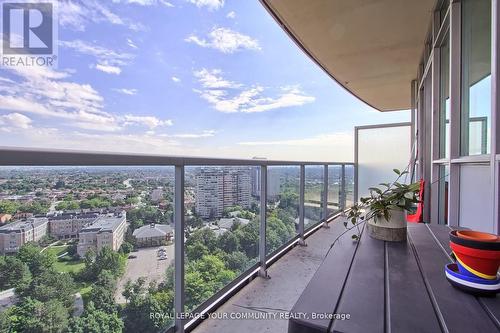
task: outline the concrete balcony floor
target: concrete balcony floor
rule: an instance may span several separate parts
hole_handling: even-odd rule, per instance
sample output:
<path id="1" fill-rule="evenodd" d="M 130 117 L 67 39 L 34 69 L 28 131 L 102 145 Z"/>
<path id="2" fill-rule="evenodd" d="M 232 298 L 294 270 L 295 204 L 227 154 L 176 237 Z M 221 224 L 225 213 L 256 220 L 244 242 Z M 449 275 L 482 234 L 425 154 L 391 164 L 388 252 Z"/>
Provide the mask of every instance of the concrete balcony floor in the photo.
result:
<path id="1" fill-rule="evenodd" d="M 288 319 L 279 319 L 279 313 L 288 313 L 291 309 L 320 265 L 328 249 L 338 233 L 338 229 L 321 227 L 306 239 L 307 246 L 296 246 L 283 256 L 267 270 L 272 279 L 257 278 L 252 281 L 220 307 L 216 312 L 221 315 L 225 313 L 240 313 L 261 312 L 276 313 L 276 319 L 255 320 L 247 319 L 207 319 L 194 329 L 194 333 L 250 333 L 261 332 L 286 333 L 288 328 Z M 337 219 L 329 224 L 342 223 L 342 219 Z"/>

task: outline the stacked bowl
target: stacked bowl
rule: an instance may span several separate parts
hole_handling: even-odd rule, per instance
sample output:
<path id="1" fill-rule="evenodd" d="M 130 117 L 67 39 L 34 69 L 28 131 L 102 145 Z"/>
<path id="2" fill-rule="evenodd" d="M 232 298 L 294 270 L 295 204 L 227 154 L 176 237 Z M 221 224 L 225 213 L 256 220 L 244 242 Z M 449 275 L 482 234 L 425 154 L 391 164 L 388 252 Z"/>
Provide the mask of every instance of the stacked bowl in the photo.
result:
<path id="1" fill-rule="evenodd" d="M 445 272 L 447 280 L 454 286 L 467 292 L 479 295 L 494 295 L 500 291 L 500 278 L 498 271 L 500 264 L 500 237 L 492 234 L 475 231 L 462 230 L 460 231 L 455 230 L 450 232 L 450 246 L 456 259 L 456 263 L 446 265 Z"/>

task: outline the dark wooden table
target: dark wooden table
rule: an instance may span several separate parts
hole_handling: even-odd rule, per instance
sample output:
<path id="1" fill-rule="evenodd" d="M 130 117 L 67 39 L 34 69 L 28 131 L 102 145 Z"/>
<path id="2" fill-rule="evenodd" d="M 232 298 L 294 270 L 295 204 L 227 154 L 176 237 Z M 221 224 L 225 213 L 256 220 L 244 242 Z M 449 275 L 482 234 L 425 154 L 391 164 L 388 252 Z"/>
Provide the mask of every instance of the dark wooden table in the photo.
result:
<path id="1" fill-rule="evenodd" d="M 451 229 L 447 226 L 422 224 L 408 224 L 408 241 L 400 243 L 385 242 L 373 239 L 364 233 L 360 242 L 353 242 L 349 234 L 344 235 L 339 243 L 335 245 L 317 271 L 291 311 L 293 318 L 289 320 L 289 333 L 321 332 L 465 332 L 500 332 L 500 296 L 492 297 L 476 297 L 453 288 L 445 278 L 444 265 L 451 262 L 448 233 Z M 332 228 L 336 228 L 339 235 L 343 228 L 342 223 L 332 223 Z"/>

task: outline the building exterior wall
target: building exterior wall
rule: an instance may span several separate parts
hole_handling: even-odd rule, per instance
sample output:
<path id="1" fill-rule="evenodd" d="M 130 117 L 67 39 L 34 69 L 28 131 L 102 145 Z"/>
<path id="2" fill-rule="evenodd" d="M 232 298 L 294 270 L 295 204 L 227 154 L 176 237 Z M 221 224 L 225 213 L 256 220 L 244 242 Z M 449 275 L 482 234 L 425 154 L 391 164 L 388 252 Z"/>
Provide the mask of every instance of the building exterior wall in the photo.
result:
<path id="1" fill-rule="evenodd" d="M 51 235 L 60 239 L 65 238 L 73 238 L 78 237 L 78 233 L 82 230 L 84 226 L 94 221 L 98 217 L 88 218 L 83 218 L 73 217 L 75 218 L 61 219 L 50 219 L 50 233 Z"/>
<path id="2" fill-rule="evenodd" d="M 196 183 L 195 190 L 196 202 L 195 207 L 197 214 L 203 218 L 218 218 L 222 216 L 225 208 L 238 205 L 244 208 L 250 207 L 252 186 L 250 169 L 244 168 L 219 169 L 201 170 L 196 176 Z"/>
<path id="3" fill-rule="evenodd" d="M 426 181 L 424 212 L 425 222 L 465 227 L 498 234 L 500 223 L 498 205 L 500 201 L 500 176 L 499 172 L 500 136 L 496 131 L 500 123 L 499 83 L 499 10 L 498 0 L 460 0 L 456 1 L 442 1 L 430 18 L 429 34 L 415 81 L 412 105 L 416 105 L 412 121 L 418 135 L 417 159 L 419 163 L 416 169 L 418 176 Z"/>
<path id="4" fill-rule="evenodd" d="M 26 221 L 20 221 L 4 226 L 0 228 L 0 253 L 3 254 L 17 252 L 21 246 L 28 242 L 39 242 L 48 232 L 48 219 L 44 218 L 32 218 Z"/>
<path id="5" fill-rule="evenodd" d="M 125 233 L 127 228 L 126 217 L 122 216 L 120 219 L 116 218 L 115 223 L 111 226 L 102 227 L 99 225 L 100 221 L 99 220 L 88 226 L 83 229 L 82 230 L 79 235 L 79 241 L 77 247 L 77 253 L 80 257 L 84 257 L 88 250 L 92 248 L 95 252 L 99 252 L 102 248 L 106 246 L 117 252 L 123 243 Z M 101 219 L 105 219 L 102 216 Z"/>
<path id="6" fill-rule="evenodd" d="M 172 237 L 171 235 L 167 235 L 163 236 L 149 237 L 144 237 L 136 238 L 136 246 L 139 247 L 149 247 L 165 245 L 170 241 L 171 241 Z"/>

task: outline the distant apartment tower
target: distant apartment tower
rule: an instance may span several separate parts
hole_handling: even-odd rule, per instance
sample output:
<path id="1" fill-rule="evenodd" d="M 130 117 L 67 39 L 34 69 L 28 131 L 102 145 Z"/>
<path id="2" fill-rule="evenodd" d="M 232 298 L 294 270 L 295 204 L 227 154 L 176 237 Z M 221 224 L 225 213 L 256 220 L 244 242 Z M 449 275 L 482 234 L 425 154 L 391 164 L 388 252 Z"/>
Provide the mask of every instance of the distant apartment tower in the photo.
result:
<path id="1" fill-rule="evenodd" d="M 48 218 L 29 218 L 28 220 L 11 223 L 4 226 L 0 227 L 0 253 L 4 254 L 16 252 L 20 249 L 20 247 L 28 242 L 37 242 L 48 233 Z"/>
<path id="2" fill-rule="evenodd" d="M 64 213 L 59 215 L 49 216 L 49 229 L 51 236 L 55 237 L 59 239 L 76 238 L 78 237 L 78 233 L 84 228 L 84 226 L 95 221 L 99 217 L 99 213 L 82 213 L 78 214 L 70 213 Z"/>
<path id="3" fill-rule="evenodd" d="M 203 218 L 218 218 L 222 216 L 224 209 L 230 207 L 238 205 L 244 208 L 250 207 L 251 189 L 251 177 L 249 168 L 227 168 L 223 169 L 213 168 L 201 169 L 196 175 L 196 183 L 195 190 L 196 202 L 195 207 L 197 214 Z"/>
<path id="4" fill-rule="evenodd" d="M 108 216 L 101 216 L 92 223 L 84 227 L 79 234 L 79 242 L 77 246 L 77 254 L 82 257 L 86 254 L 88 250 L 92 248 L 94 251 L 99 252 L 105 245 L 115 251 L 117 251 L 123 243 L 125 233 L 127 228 L 126 219 L 126 212 L 121 213 Z"/>
<path id="5" fill-rule="evenodd" d="M 272 199 L 276 199 L 280 192 L 281 180 L 279 170 L 270 168 L 268 168 L 267 175 L 267 194 L 268 198 Z M 259 198 L 261 189 L 260 182 L 261 184 L 261 175 L 260 168 L 258 167 L 252 169 L 251 176 L 251 181 L 252 195 Z"/>

